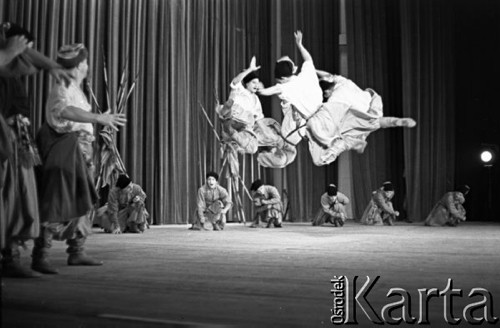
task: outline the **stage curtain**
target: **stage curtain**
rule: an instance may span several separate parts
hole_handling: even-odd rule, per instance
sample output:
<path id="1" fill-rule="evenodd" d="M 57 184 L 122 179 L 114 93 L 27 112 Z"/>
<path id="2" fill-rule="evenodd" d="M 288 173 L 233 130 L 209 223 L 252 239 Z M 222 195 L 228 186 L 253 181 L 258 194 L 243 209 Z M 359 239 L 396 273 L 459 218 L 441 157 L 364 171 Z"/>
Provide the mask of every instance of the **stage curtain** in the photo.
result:
<path id="1" fill-rule="evenodd" d="M 380 1 L 355 0 L 347 2 L 348 73 L 350 78 L 363 88 L 371 87 L 381 95 L 384 103 L 384 116 L 402 116 L 415 118 L 418 127 L 411 129 L 389 129 L 376 131 L 368 139 L 368 146 L 363 155 L 352 155 L 353 192 L 356 204 L 355 216 L 359 218 L 369 201 L 373 190 L 379 188 L 384 181 L 392 181 L 396 188 L 395 208 L 401 212 L 401 220 L 422 221 L 433 205 L 443 193 L 454 187 L 454 123 L 453 58 L 451 54 L 453 47 L 453 11 L 449 1 L 402 1 L 386 0 Z"/>
<path id="2" fill-rule="evenodd" d="M 142 186 L 148 195 L 146 203 L 154 224 L 187 223 L 194 213 L 197 188 L 203 184 L 207 170 L 219 171 L 222 163 L 219 144 L 212 128 L 201 110 L 202 105 L 219 134 L 220 126 L 214 110 L 216 101 L 225 102 L 229 93 L 229 84 L 233 77 L 248 65 L 252 55 L 256 55 L 262 81 L 267 85 L 274 84 L 273 71 L 277 53 L 286 53 L 301 63 L 294 46 L 293 31 L 303 29 L 305 46 L 309 48 L 319 68 L 335 71 L 337 60 L 337 1 L 224 0 L 0 0 L 0 18 L 4 21 L 16 22 L 32 32 L 36 38 L 34 48 L 55 59 L 58 48 L 63 44 L 82 42 L 89 48 L 89 85 L 95 93 L 97 102 L 104 110 L 117 101 L 114 92 L 118 89 L 121 73 L 125 66 L 128 70 L 130 84 L 137 75 L 137 83 L 126 108 L 128 124 L 117 133 L 117 144 L 129 174 L 134 181 Z M 336 166 L 317 168 L 312 165 L 305 142 L 300 147 L 297 162 L 285 170 L 271 170 L 258 167 L 254 156 L 241 156 L 240 174 L 247 188 L 256 177 L 286 189 L 291 203 L 289 219 L 296 221 L 308 220 L 319 204 L 319 197 L 325 186 L 336 179 Z M 33 107 L 31 121 L 34 133 L 44 120 L 44 105 L 52 82 L 46 72 L 27 79 Z M 281 121 L 281 113 L 274 99 L 261 99 L 265 114 Z M 240 183 L 237 192 L 241 195 L 248 221 L 251 215 L 251 204 Z M 104 62 L 106 62 L 111 94 L 108 104 L 103 74 Z M 228 186 L 224 175 L 220 180 L 221 185 Z"/>
<path id="3" fill-rule="evenodd" d="M 402 66 L 402 75 L 403 115 L 414 117 L 419 123 L 417 130 L 404 134 L 408 213 L 414 221 L 424 220 L 434 205 L 445 192 L 452 190 L 456 187 L 455 176 L 455 125 L 457 109 L 455 102 L 456 86 L 455 79 L 460 77 L 455 75 L 456 63 L 455 51 L 461 51 L 456 49 L 455 20 L 456 14 L 453 2 L 442 0 L 430 2 L 405 0 L 401 2 Z"/>

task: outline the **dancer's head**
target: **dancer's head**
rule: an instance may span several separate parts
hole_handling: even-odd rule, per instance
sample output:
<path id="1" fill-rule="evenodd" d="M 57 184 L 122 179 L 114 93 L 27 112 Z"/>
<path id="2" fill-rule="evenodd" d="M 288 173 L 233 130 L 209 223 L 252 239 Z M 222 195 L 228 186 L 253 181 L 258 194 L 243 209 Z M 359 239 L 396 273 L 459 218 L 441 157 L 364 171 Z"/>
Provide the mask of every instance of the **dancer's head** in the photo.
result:
<path id="1" fill-rule="evenodd" d="M 284 56 L 279 59 L 276 63 L 275 68 L 275 78 L 278 80 L 282 80 L 286 78 L 290 77 L 296 72 L 297 68 L 294 63 L 288 56 Z"/>
<path id="2" fill-rule="evenodd" d="M 216 187 L 218 183 L 219 175 L 215 172 L 211 171 L 206 174 L 206 183 L 208 187 L 212 189 Z"/>
<path id="3" fill-rule="evenodd" d="M 391 198 L 394 194 L 394 188 L 391 181 L 387 181 L 382 184 L 382 189 L 386 194 L 387 197 Z"/>
<path id="4" fill-rule="evenodd" d="M 242 81 L 242 83 L 245 88 L 246 89 L 252 93 L 256 93 L 262 86 L 260 82 L 259 77 L 256 73 L 257 72 L 251 72 L 245 76 Z"/>
<path id="5" fill-rule="evenodd" d="M 337 188 L 335 184 L 330 184 L 327 188 L 327 192 L 328 196 L 333 197 L 337 196 Z"/>
<path id="6" fill-rule="evenodd" d="M 250 189 L 253 192 L 257 192 L 257 191 L 263 184 L 263 182 L 259 179 L 258 179 L 254 181 L 251 186 Z"/>
<path id="7" fill-rule="evenodd" d="M 118 178 L 116 183 L 115 186 L 121 189 L 124 189 L 130 185 L 132 181 L 131 180 L 127 175 L 123 174 L 121 174 Z"/>
<path id="8" fill-rule="evenodd" d="M 467 195 L 470 190 L 470 187 L 467 185 L 462 185 L 457 188 L 456 187 L 456 191 L 460 192 L 461 193 L 465 196 Z"/>
<path id="9" fill-rule="evenodd" d="M 80 43 L 71 44 L 62 46 L 59 50 L 57 56 L 57 63 L 59 64 L 64 68 L 69 70 L 73 70 L 73 73 L 78 80 L 78 78 L 82 79 L 86 77 L 88 73 L 88 51 L 84 45 Z"/>
<path id="10" fill-rule="evenodd" d="M 323 92 L 323 95 L 324 101 L 328 100 L 332 94 L 335 86 L 335 82 L 323 79 L 320 79 L 319 82 L 321 88 Z"/>

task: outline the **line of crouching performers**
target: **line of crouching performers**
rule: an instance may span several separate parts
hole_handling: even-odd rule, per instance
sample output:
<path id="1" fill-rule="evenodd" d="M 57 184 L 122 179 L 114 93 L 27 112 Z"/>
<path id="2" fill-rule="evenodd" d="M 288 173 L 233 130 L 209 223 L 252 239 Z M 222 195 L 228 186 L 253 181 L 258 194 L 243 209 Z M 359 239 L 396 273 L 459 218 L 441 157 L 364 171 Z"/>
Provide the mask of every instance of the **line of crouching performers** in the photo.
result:
<path id="1" fill-rule="evenodd" d="M 206 176 L 206 183 L 198 189 L 197 200 L 197 206 L 190 230 L 213 230 L 218 231 L 223 230 L 226 224 L 226 214 L 233 207 L 227 190 L 218 183 L 219 175 L 214 172 L 208 172 Z M 284 206 L 278 189 L 274 186 L 265 184 L 259 179 L 253 182 L 250 188 L 255 215 L 250 226 L 252 228 L 264 227 L 268 228 L 272 227 L 281 228 L 284 215 Z M 447 192 L 435 205 L 425 220 L 425 226 L 451 226 L 455 227 L 461 222 L 466 221 L 466 212 L 463 206 L 466 196 L 470 189 L 467 185 L 459 186 L 455 191 Z M 371 198 L 358 223 L 365 225 L 380 225 L 393 226 L 400 215 L 399 211 L 395 210 L 392 202 L 395 192 L 392 182 L 386 181 L 376 190 L 372 192 Z M 350 202 L 349 198 L 337 189 L 336 184 L 329 184 L 319 200 L 321 205 L 312 221 L 312 226 L 320 226 L 326 223 L 330 223 L 336 227 L 343 227 L 348 217 L 346 207 Z"/>
<path id="2" fill-rule="evenodd" d="M 465 201 L 465 197 L 471 188 L 467 185 L 463 185 L 456 188 L 456 190 L 445 193 L 439 201 L 434 206 L 424 222 L 426 226 L 450 226 L 455 227 L 461 222 L 466 221 L 466 211 L 463 205 Z M 364 211 L 359 222 L 364 225 L 382 225 L 393 226 L 395 222 L 400 215 L 399 211 L 395 210 L 392 202 L 395 192 L 393 184 L 389 181 L 383 183 L 381 187 L 372 192 L 371 199 Z M 346 221 L 347 215 L 345 206 L 349 203 L 349 199 L 343 194 L 337 191 L 337 187 L 332 183 L 327 187 L 327 191 L 321 196 L 321 207 L 312 222 L 312 226 L 318 226 L 329 222 L 337 227 L 342 227 Z"/>

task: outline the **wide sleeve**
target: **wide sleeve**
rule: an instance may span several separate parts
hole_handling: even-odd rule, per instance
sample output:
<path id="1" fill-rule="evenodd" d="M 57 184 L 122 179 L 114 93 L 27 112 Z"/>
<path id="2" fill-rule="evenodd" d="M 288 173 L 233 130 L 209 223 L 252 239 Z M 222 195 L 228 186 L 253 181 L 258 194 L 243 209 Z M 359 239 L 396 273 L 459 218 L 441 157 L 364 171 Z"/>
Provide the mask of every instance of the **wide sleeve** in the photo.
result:
<path id="1" fill-rule="evenodd" d="M 47 123 L 55 130 L 60 133 L 64 133 L 72 130 L 75 123 L 69 120 L 65 119 L 61 117 L 62 112 L 66 107 L 71 106 L 72 102 L 72 97 L 70 89 L 61 84 L 56 84 L 51 91 L 48 98 L 46 108 L 46 113 Z"/>
<path id="2" fill-rule="evenodd" d="M 263 200 L 262 201 L 263 204 L 276 204 L 281 203 L 281 198 L 279 193 L 277 189 L 273 186 L 266 186 L 268 196 L 267 199 Z"/>
<path id="3" fill-rule="evenodd" d="M 345 205 L 349 204 L 350 201 L 348 197 L 342 193 L 338 192 L 337 195 L 337 202 L 338 202 L 343 205 L 345 206 Z"/>
<path id="4" fill-rule="evenodd" d="M 333 210 L 332 209 L 332 205 L 327 194 L 326 193 L 322 195 L 321 200 L 321 205 L 324 212 L 333 216 L 334 214 Z"/>
<path id="5" fill-rule="evenodd" d="M 298 75 L 300 78 L 309 81 L 309 82 L 319 84 L 319 81 L 317 76 L 315 67 L 313 61 L 306 61 L 302 64 L 301 71 Z"/>
<path id="6" fill-rule="evenodd" d="M 135 184 L 134 183 L 132 190 L 131 200 L 135 199 L 135 197 L 139 197 L 139 198 L 141 202 L 145 202 L 146 197 L 147 197 L 145 193 L 141 187 L 139 185 Z"/>
<path id="7" fill-rule="evenodd" d="M 62 85 L 55 85 L 49 100 L 47 104 L 47 111 L 49 111 L 54 118 L 60 118 L 62 112 L 65 108 L 69 106 L 70 102 L 70 94 L 69 89 Z"/>

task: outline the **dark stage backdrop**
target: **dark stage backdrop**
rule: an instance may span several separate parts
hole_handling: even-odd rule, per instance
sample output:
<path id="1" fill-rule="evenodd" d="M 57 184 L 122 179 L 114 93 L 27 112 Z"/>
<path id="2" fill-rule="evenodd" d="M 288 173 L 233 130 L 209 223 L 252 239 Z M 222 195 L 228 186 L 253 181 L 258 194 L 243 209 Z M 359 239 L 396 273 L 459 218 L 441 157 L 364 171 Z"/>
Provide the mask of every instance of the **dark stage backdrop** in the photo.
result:
<path id="1" fill-rule="evenodd" d="M 412 130 L 394 129 L 380 130 L 370 135 L 367 149 L 360 155 L 354 154 L 352 162 L 353 194 L 357 204 L 367 204 L 373 191 L 387 179 L 395 184 L 396 195 L 394 200 L 395 208 L 400 210 L 403 220 L 422 221 L 438 199 L 446 191 L 454 188 L 454 121 L 455 117 L 453 71 L 453 21 L 454 17 L 450 11 L 451 2 L 443 0 L 429 1 L 402 1 L 394 0 L 376 1 L 355 0 L 347 2 L 347 11 L 349 76 L 361 86 L 374 88 L 384 98 L 384 116 L 413 117 L 419 124 Z M 355 215 L 359 217 L 365 209 L 361 206 L 356 206 Z"/>
<path id="2" fill-rule="evenodd" d="M 465 204 L 468 219 L 496 221 L 500 221 L 500 208 L 497 204 L 500 200 L 500 107 L 498 103 L 498 98 L 500 83 L 500 1 L 490 0 L 483 0 L 473 4 L 475 10 L 471 10 L 470 1 L 459 0 L 455 10 L 457 18 L 455 25 L 455 29 L 458 36 L 457 43 L 457 53 L 456 72 L 458 72 L 456 97 L 458 114 L 456 122 L 456 182 L 461 183 L 468 183 L 472 188 Z M 491 167 L 484 166 L 480 160 L 480 151 L 488 146 L 496 150 L 496 161 Z"/>
<path id="3" fill-rule="evenodd" d="M 200 110 L 200 104 L 204 106 L 216 128 L 220 129 L 214 110 L 216 100 L 225 101 L 229 93 L 229 83 L 248 63 L 252 55 L 256 55 L 262 81 L 267 85 L 271 84 L 275 59 L 286 54 L 301 63 L 293 41 L 293 31 L 301 29 L 304 33 L 304 44 L 315 60 L 316 67 L 338 73 L 339 52 L 338 39 L 340 21 L 339 2 L 330 0 L 67 0 L 0 0 L 0 19 L 16 22 L 33 32 L 36 38 L 35 48 L 54 58 L 59 47 L 65 43 L 84 42 L 90 50 L 91 84 L 101 105 L 106 105 L 103 74 L 103 54 L 107 60 L 112 90 L 116 90 L 122 68 L 126 65 L 132 77 L 138 75 L 138 83 L 127 106 L 128 124 L 118 134 L 118 146 L 132 179 L 143 186 L 148 195 L 147 204 L 155 224 L 186 223 L 194 212 L 196 190 L 203 183 L 206 170 L 219 170 L 222 162 L 218 143 L 210 126 Z M 348 76 L 363 88 L 371 87 L 383 96 L 385 115 L 414 117 L 418 122 L 417 129 L 378 131 L 369 137 L 367 150 L 361 155 L 354 154 L 349 164 L 353 182 L 354 216 L 359 217 L 368 202 L 371 192 L 386 180 L 393 180 L 397 189 L 396 208 L 407 210 L 408 219 L 420 222 L 440 196 L 455 185 L 455 108 L 453 1 L 347 0 L 346 5 Z M 282 170 L 261 169 L 252 156 L 241 156 L 241 175 L 247 187 L 257 176 L 287 192 L 291 204 L 289 220 L 307 222 L 319 207 L 319 197 L 328 183 L 337 181 L 337 163 L 324 167 L 314 167 L 304 141 L 299 147 L 299 155 L 293 164 Z M 32 119 L 34 130 L 43 122 L 44 105 L 50 82 L 46 73 L 28 79 L 34 109 Z M 262 99 L 265 115 L 282 120 L 277 99 Z M 251 205 L 240 187 L 240 192 L 248 214 Z"/>
<path id="4" fill-rule="evenodd" d="M 220 126 L 214 110 L 215 100 L 226 101 L 232 78 L 248 65 L 253 54 L 257 57 L 261 78 L 267 86 L 272 82 L 274 63 L 279 56 L 286 54 L 300 62 L 299 54 L 295 49 L 293 32 L 299 29 L 304 31 L 304 43 L 314 57 L 318 66 L 331 71 L 337 71 L 338 5 L 336 1 L 320 0 L 269 1 L 265 0 L 64 0 L 0 0 L 0 19 L 15 22 L 32 31 L 36 39 L 34 47 L 54 59 L 58 48 L 63 44 L 82 42 L 89 48 L 90 84 L 101 106 L 107 106 L 103 73 L 103 56 L 106 60 L 111 90 L 117 90 L 123 67 L 127 67 L 131 81 L 137 74 L 138 80 L 127 107 L 128 123 L 118 134 L 118 146 L 128 172 L 134 181 L 142 185 L 148 196 L 147 204 L 155 224 L 186 223 L 194 213 L 197 188 L 205 181 L 205 173 L 209 170 L 219 171 L 222 163 L 219 144 L 199 105 L 203 105 L 218 130 Z M 313 166 L 306 148 L 302 146 L 296 162 L 284 170 L 272 170 L 259 168 L 253 156 L 241 156 L 241 176 L 247 188 L 256 177 L 285 189 L 291 202 L 289 220 L 306 220 L 319 205 L 319 198 L 328 182 L 336 182 L 336 164 L 319 168 Z M 47 74 L 40 74 L 27 81 L 33 104 L 32 121 L 34 132 L 44 120 L 44 105 L 51 82 Z M 278 102 L 270 99 L 262 99 L 265 115 L 282 121 Z M 250 203 L 240 184 L 239 189 L 247 214 L 250 213 Z M 227 187 L 227 179 L 221 178 L 220 183 Z M 112 94 L 111 103 L 116 101 Z"/>

